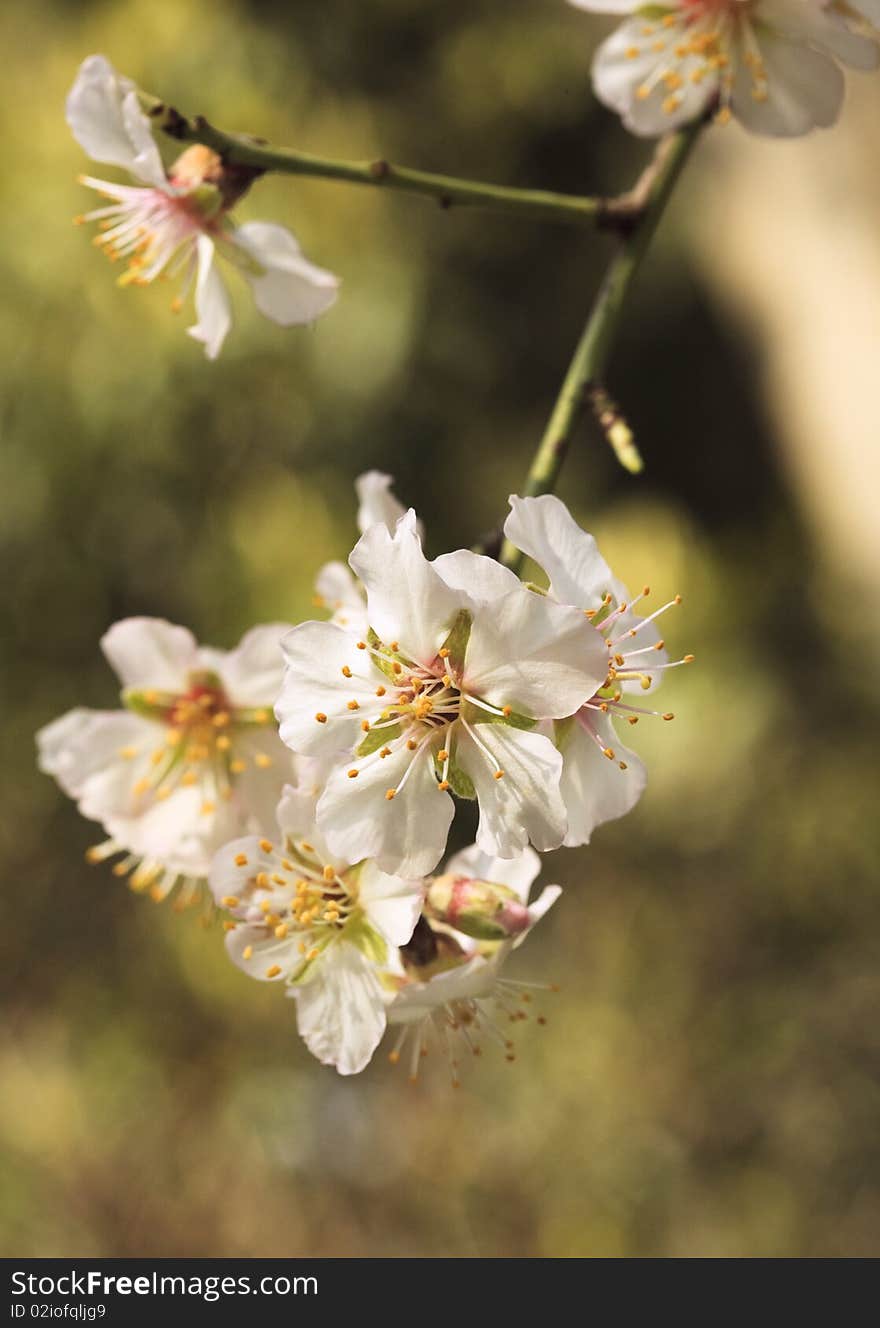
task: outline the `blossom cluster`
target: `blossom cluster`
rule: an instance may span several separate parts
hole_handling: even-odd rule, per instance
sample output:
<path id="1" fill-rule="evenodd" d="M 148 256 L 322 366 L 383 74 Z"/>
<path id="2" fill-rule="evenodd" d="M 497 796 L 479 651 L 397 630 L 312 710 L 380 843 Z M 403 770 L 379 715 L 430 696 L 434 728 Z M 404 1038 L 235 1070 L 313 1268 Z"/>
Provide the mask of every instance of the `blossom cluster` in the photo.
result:
<path id="1" fill-rule="evenodd" d="M 399 506 L 387 476 L 372 471 L 358 480 L 360 538 L 347 564 L 330 563 L 318 574 L 316 599 L 329 616 L 322 621 L 257 626 L 230 652 L 199 646 L 188 630 L 157 619 L 128 619 L 113 626 L 100 643 L 121 684 L 121 710 L 73 710 L 38 733 L 39 764 L 105 833 L 88 855 L 94 861 L 115 858 L 113 871 L 158 900 L 172 895 L 181 907 L 204 891 L 224 913 L 230 960 L 254 979 L 281 985 L 294 1002 L 300 1035 L 317 1058 L 347 1075 L 364 1069 L 390 1024 L 398 1027 L 390 1058 L 406 1053 L 413 1076 L 432 1041 L 456 1060 L 459 1049 L 476 1052 L 487 1037 L 513 1056 L 506 1021 L 522 1017 L 516 984 L 500 976 L 501 966 L 560 893 L 553 885 L 528 902 L 543 850 L 586 844 L 596 826 L 629 811 L 646 785 L 643 763 L 620 740 L 613 725 L 661 713 L 634 702 L 682 659 L 670 662 L 655 621 L 675 600 L 646 616 L 640 611 L 647 587 L 633 600 L 556 497 L 512 498 L 505 536 L 545 572 L 547 586 L 525 583 L 493 558 L 463 550 L 427 559 L 416 514 Z M 457 800 L 472 800 L 478 811 L 476 842 L 442 863 Z"/>

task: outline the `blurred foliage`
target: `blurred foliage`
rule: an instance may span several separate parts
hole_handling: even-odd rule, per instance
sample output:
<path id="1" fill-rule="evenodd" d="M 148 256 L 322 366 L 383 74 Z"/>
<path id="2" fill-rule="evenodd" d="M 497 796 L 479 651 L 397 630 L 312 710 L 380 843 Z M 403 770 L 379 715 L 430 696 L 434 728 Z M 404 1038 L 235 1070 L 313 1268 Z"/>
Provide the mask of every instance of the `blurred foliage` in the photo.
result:
<path id="1" fill-rule="evenodd" d="M 312 332 L 280 330 L 257 319 L 244 297 L 221 363 L 209 365 L 168 308 L 170 288 L 125 291 L 70 218 L 86 205 L 74 175 L 86 165 L 63 125 L 63 98 L 82 56 L 99 49 L 146 88 L 223 124 L 330 156 L 384 155 L 427 168 L 587 193 L 624 187 L 646 155 L 590 98 L 587 68 L 603 25 L 550 0 L 472 0 L 467 4 L 301 0 L 296 6 L 235 0 L 36 0 L 2 14 L 6 138 L 0 214 L 4 646 L 5 730 L 0 841 L 14 937 L 3 966 L 3 1252 L 12 1255 L 346 1255 L 350 1256 L 877 1255 L 880 1224 L 880 965 L 877 822 L 867 796 L 876 767 L 871 655 L 847 583 L 830 581 L 780 470 L 748 340 L 723 323 L 685 247 L 684 219 L 708 177 L 698 154 L 644 275 L 611 377 L 649 463 L 641 480 L 626 477 L 590 428 L 567 466 L 562 493 L 628 582 L 685 597 L 666 635 L 699 661 L 663 688 L 677 723 L 637 730 L 652 778 L 641 807 L 583 851 L 552 856 L 544 875 L 567 886 L 564 899 L 515 963 L 513 975 L 561 984 L 540 1001 L 548 1026 L 523 1025 L 516 1065 L 485 1055 L 454 1094 L 439 1064 L 412 1090 L 382 1056 L 355 1082 L 315 1065 L 296 1038 L 292 1008 L 227 965 L 218 933 L 133 896 L 82 854 L 97 834 L 33 766 L 33 730 L 72 704 L 113 705 L 115 688 L 96 646 L 108 623 L 130 613 L 161 614 L 224 646 L 257 619 L 309 616 L 312 575 L 353 541 L 353 476 L 371 465 L 388 469 L 425 519 L 432 553 L 470 542 L 496 524 L 538 438 L 609 245 L 589 232 L 434 208 L 426 201 L 318 181 L 264 180 L 239 211 L 290 223 L 310 258 L 344 277 L 343 298 Z"/>

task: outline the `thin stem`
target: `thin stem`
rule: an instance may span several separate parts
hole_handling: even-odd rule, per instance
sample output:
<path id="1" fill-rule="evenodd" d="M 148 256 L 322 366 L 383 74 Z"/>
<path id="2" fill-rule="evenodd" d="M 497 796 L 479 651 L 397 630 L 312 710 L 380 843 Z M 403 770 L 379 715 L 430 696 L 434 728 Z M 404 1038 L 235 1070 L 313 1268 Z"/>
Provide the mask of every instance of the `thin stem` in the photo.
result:
<path id="1" fill-rule="evenodd" d="M 540 495 L 553 490 L 590 390 L 602 377 L 622 321 L 623 312 L 632 283 L 667 204 L 702 127 L 698 122 L 661 141 L 651 164 L 634 190 L 620 202 L 634 205 L 635 221 L 630 224 L 607 270 L 558 396 L 555 406 L 528 473 L 523 493 L 530 496 Z M 501 561 L 516 572 L 520 569 L 524 556 L 506 540 L 501 550 Z"/>
<path id="2" fill-rule="evenodd" d="M 203 144 L 218 153 L 227 164 L 257 174 L 268 172 L 310 176 L 419 194 L 435 199 L 442 207 L 468 206 L 572 224 L 619 226 L 617 207 L 623 200 L 607 205 L 597 198 L 510 187 L 446 176 L 390 164 L 384 160 L 361 162 L 326 158 L 284 148 L 274 148 L 252 137 L 221 131 L 199 116 L 190 119 L 148 94 L 139 93 L 142 107 L 160 129 L 178 141 Z"/>

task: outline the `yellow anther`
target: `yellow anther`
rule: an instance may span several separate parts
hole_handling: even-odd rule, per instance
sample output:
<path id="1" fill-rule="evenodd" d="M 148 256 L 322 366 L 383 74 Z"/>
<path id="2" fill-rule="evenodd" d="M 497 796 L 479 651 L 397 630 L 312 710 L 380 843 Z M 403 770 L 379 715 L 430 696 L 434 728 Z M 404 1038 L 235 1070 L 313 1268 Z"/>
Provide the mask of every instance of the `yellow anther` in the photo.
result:
<path id="1" fill-rule="evenodd" d="M 246 769 L 246 762 L 238 758 L 231 761 L 229 768 L 231 773 L 236 774 L 244 773 Z"/>
<path id="2" fill-rule="evenodd" d="M 264 899 L 260 901 L 259 907 L 262 912 L 267 915 L 271 912 L 271 904 L 268 899 Z"/>
<path id="3" fill-rule="evenodd" d="M 124 759 L 129 760 L 134 758 L 137 754 L 138 748 L 131 746 L 120 748 L 119 751 L 119 756 Z"/>
<path id="4" fill-rule="evenodd" d="M 222 898 L 222 903 L 224 907 L 232 909 L 239 906 L 240 900 L 238 896 L 232 895 L 227 895 Z"/>
<path id="5" fill-rule="evenodd" d="M 305 852 L 310 854 L 314 853 L 314 847 L 307 841 L 303 840 L 300 845 L 301 849 Z"/>
<path id="6" fill-rule="evenodd" d="M 360 708 L 357 700 L 353 699 L 347 703 L 347 708 L 351 711 L 356 711 Z"/>
<path id="7" fill-rule="evenodd" d="M 261 851 L 268 854 L 274 852 L 274 846 L 272 842 L 265 838 L 259 840 L 259 847 Z"/>
<path id="8" fill-rule="evenodd" d="M 274 930 L 274 934 L 277 939 L 284 939 L 287 937 L 289 928 L 287 923 L 282 922 L 277 925 Z"/>
<path id="9" fill-rule="evenodd" d="M 619 761 L 618 763 L 620 770 L 624 771 L 628 768 L 627 763 L 623 761 Z"/>
<path id="10" fill-rule="evenodd" d="M 413 739 L 408 739 L 406 745 L 409 751 L 413 751 L 417 749 L 418 743 Z"/>
<path id="11" fill-rule="evenodd" d="M 398 676 L 402 671 L 402 666 L 399 662 L 395 661 L 392 664 L 392 671 Z"/>
<path id="12" fill-rule="evenodd" d="M 388 1055 L 388 1061 L 393 1065 L 398 1063 L 400 1058 L 400 1052 L 396 1050 L 392 1050 Z"/>
<path id="13" fill-rule="evenodd" d="M 389 649 L 393 652 L 399 652 L 399 644 L 396 640 L 389 643 Z"/>
<path id="14" fill-rule="evenodd" d="M 640 686 L 642 690 L 649 690 L 652 684 L 651 678 L 647 675 L 641 675 L 639 679 Z"/>
<path id="15" fill-rule="evenodd" d="M 385 798 L 389 801 L 393 800 L 396 795 L 396 789 L 391 788 L 386 791 Z"/>
<path id="16" fill-rule="evenodd" d="M 375 695 L 378 697 L 383 697 L 386 693 L 386 688 L 381 685 L 375 689 Z"/>
<path id="17" fill-rule="evenodd" d="M 352 671 L 348 665 L 344 665 L 341 670 L 342 674 L 347 678 L 352 678 Z"/>
<path id="18" fill-rule="evenodd" d="M 227 735 L 219 735 L 216 740 L 216 746 L 219 751 L 226 751 L 230 749 L 231 741 Z"/>
<path id="19" fill-rule="evenodd" d="M 254 758 L 254 763 L 257 768 L 263 769 L 267 769 L 271 767 L 273 763 L 271 757 L 264 753 L 258 753 Z"/>
<path id="20" fill-rule="evenodd" d="M 440 658 L 444 659 L 448 658 L 451 652 L 448 648 L 443 647 L 439 649 L 438 654 Z"/>
<path id="21" fill-rule="evenodd" d="M 273 883 L 282 887 L 286 886 L 288 883 L 285 877 L 279 873 L 273 873 L 270 878 Z"/>
<path id="22" fill-rule="evenodd" d="M 140 778 L 135 784 L 133 788 L 134 795 L 141 795 L 149 790 L 150 784 L 149 780 L 145 778 Z"/>
<path id="23" fill-rule="evenodd" d="M 303 940 L 298 943 L 298 950 L 301 955 L 305 955 L 307 950 L 306 944 Z"/>
<path id="24" fill-rule="evenodd" d="M 190 770 L 185 772 L 181 779 L 181 784 L 188 787 L 192 787 L 198 783 L 198 777 L 196 773 Z"/>
<path id="25" fill-rule="evenodd" d="M 450 786 L 448 780 L 441 780 L 437 786 L 440 791 L 447 791 Z"/>
<path id="26" fill-rule="evenodd" d="M 366 642 L 362 641 L 357 641 L 357 648 L 360 650 L 366 650 L 367 646 Z"/>
<path id="27" fill-rule="evenodd" d="M 494 773 L 494 779 L 499 780 L 504 777 L 505 772 L 501 769 L 497 769 Z"/>
<path id="28" fill-rule="evenodd" d="M 672 721 L 675 717 L 673 712 L 665 712 L 662 717 L 664 721 Z"/>
<path id="29" fill-rule="evenodd" d="M 323 724 L 327 722 L 327 715 L 322 712 L 317 712 L 314 717 L 316 721 Z"/>
<path id="30" fill-rule="evenodd" d="M 282 971 L 280 966 L 276 964 L 269 967 L 266 971 L 265 976 L 268 978 L 273 978 L 279 975 Z"/>
<path id="31" fill-rule="evenodd" d="M 442 679 L 444 686 L 448 687 L 452 686 L 453 680 L 451 676 L 447 673 L 445 673 Z"/>
<path id="32" fill-rule="evenodd" d="M 502 707 L 502 713 L 504 717 L 509 717 L 512 713 L 512 708 L 509 704 Z"/>
<path id="33" fill-rule="evenodd" d="M 380 758 L 386 758 L 392 754 L 392 750 L 388 746 L 382 748 L 380 752 Z"/>
<path id="34" fill-rule="evenodd" d="M 239 853 L 234 857 L 235 866 L 242 867 L 246 866 L 248 862 L 247 855 L 243 853 Z"/>
<path id="35" fill-rule="evenodd" d="M 444 762 L 449 759 L 449 752 L 445 749 L 441 749 L 437 754 L 437 758 L 440 762 Z"/>
<path id="36" fill-rule="evenodd" d="M 247 961 L 251 959 L 253 955 L 253 945 L 247 945 L 242 952 L 242 957 Z"/>
<path id="37" fill-rule="evenodd" d="M 255 722 L 262 724 L 266 724 L 270 722 L 272 718 L 272 714 L 270 710 L 266 708 L 260 708 L 255 712 L 254 717 Z"/>
<path id="38" fill-rule="evenodd" d="M 368 733 L 371 727 L 370 722 L 364 719 L 361 724 L 361 729 L 364 733 Z"/>
<path id="39" fill-rule="evenodd" d="M 115 863 L 111 870 L 114 875 L 120 878 L 124 877 L 127 873 L 128 869 L 125 862 Z"/>
<path id="40" fill-rule="evenodd" d="M 609 747 L 603 748 L 603 754 L 607 759 L 611 760 L 615 760 L 615 753 L 613 749 Z"/>
<path id="41" fill-rule="evenodd" d="M 640 48 L 636 46 L 630 46 L 625 53 L 625 58 L 629 60 L 634 60 L 638 58 L 640 54 Z"/>
<path id="42" fill-rule="evenodd" d="M 359 773 L 357 769 L 352 768 L 347 772 L 350 779 L 357 778 Z"/>
<path id="43" fill-rule="evenodd" d="M 313 961 L 319 957 L 320 952 L 317 948 L 313 948 L 308 951 L 307 958 L 309 961 Z"/>
<path id="44" fill-rule="evenodd" d="M 270 881 L 268 873 L 264 871 L 261 871 L 256 874 L 255 882 L 256 887 L 260 889 L 270 889 Z"/>
<path id="45" fill-rule="evenodd" d="M 323 869 L 323 877 L 325 881 L 332 882 L 336 876 L 336 872 L 332 865 L 325 865 Z"/>
<path id="46" fill-rule="evenodd" d="M 694 654 L 688 654 L 683 657 L 682 663 L 689 664 L 694 662 L 695 658 Z"/>
<path id="47" fill-rule="evenodd" d="M 201 804 L 200 814 L 205 815 L 211 815 L 216 809 L 216 805 L 212 800 L 207 800 Z"/>
<path id="48" fill-rule="evenodd" d="M 214 715 L 212 721 L 213 726 L 219 728 L 223 728 L 228 726 L 230 722 L 230 716 L 228 712 L 222 711 Z"/>

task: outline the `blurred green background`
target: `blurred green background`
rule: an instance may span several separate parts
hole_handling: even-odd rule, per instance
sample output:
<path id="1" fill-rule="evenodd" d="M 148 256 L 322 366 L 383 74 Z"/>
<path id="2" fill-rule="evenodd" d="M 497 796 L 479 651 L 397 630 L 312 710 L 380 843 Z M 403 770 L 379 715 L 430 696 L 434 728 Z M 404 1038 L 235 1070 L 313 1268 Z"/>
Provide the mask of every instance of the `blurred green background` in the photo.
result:
<path id="1" fill-rule="evenodd" d="M 548 1026 L 524 1025 L 514 1066 L 485 1054 L 456 1093 L 439 1065 L 413 1090 L 382 1055 L 354 1082 L 316 1065 L 298 1041 L 290 1005 L 228 966 L 218 932 L 136 896 L 82 854 L 98 834 L 34 767 L 33 730 L 73 704 L 114 705 L 114 681 L 96 643 L 112 620 L 146 612 L 191 625 L 201 639 L 228 646 L 255 620 L 308 617 L 314 571 L 353 542 L 353 477 L 370 466 L 389 470 L 426 521 L 431 554 L 469 543 L 497 522 L 540 434 L 610 244 L 587 231 L 436 208 L 423 200 L 320 181 L 264 180 L 238 211 L 290 224 L 310 258 L 343 276 L 339 305 L 310 332 L 262 323 L 238 289 L 236 323 L 220 362 L 210 365 L 168 309 L 169 288 L 124 291 L 71 217 L 92 203 L 74 179 L 87 163 L 63 124 L 63 98 L 82 57 L 99 50 L 147 89 L 221 124 L 326 155 L 387 157 L 431 169 L 584 193 L 624 188 L 647 156 L 590 97 L 590 51 L 609 26 L 555 0 L 211 2 L 37 0 L 5 8 L 0 343 L 5 727 L 0 789 L 7 928 L 2 1046 L 3 1252 L 10 1255 L 281 1256 L 877 1255 L 880 1251 L 880 958 L 878 895 L 876 672 L 878 656 L 877 373 L 880 360 L 880 80 L 854 77 L 840 127 L 796 144 L 757 143 L 732 127 L 701 143 L 644 273 L 610 377 L 649 463 L 643 478 L 625 476 L 589 425 L 568 462 L 561 492 L 625 580 L 686 601 L 666 625 L 670 645 L 699 659 L 663 688 L 675 725 L 639 726 L 637 746 L 650 763 L 650 789 L 630 818 L 599 830 L 590 849 L 551 856 L 543 876 L 567 887 L 563 900 L 511 967 L 511 975 L 561 985 L 540 1001 Z"/>

